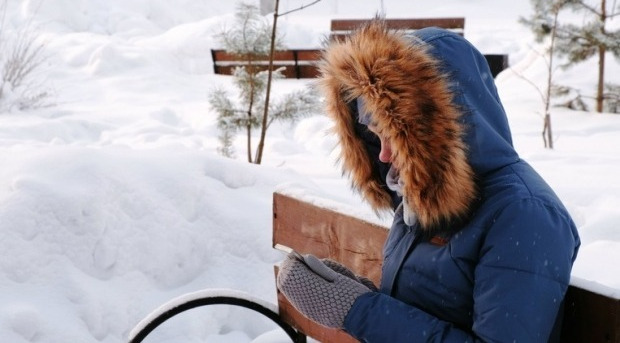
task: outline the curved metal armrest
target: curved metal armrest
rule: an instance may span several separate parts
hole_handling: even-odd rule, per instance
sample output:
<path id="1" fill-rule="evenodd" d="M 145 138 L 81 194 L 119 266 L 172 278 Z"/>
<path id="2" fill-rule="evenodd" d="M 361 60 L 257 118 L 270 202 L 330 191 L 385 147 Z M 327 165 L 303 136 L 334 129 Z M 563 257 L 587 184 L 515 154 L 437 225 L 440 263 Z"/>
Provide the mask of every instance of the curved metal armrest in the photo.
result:
<path id="1" fill-rule="evenodd" d="M 206 290 L 186 294 L 173 299 L 162 305 L 137 324 L 131 331 L 129 336 L 128 343 L 141 343 L 147 335 L 164 322 L 174 316 L 188 310 L 198 307 L 219 304 L 233 305 L 247 308 L 259 312 L 273 321 L 284 330 L 294 343 L 306 343 L 306 336 L 296 330 L 280 318 L 276 305 L 263 301 L 243 292 L 227 289 L 208 289 Z"/>

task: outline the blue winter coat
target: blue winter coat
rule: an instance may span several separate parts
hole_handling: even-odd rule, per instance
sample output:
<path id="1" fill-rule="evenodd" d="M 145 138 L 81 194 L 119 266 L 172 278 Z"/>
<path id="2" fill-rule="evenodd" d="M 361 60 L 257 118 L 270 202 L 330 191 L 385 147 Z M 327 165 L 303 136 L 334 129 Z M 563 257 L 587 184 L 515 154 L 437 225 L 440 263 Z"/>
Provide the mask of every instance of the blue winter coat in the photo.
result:
<path id="1" fill-rule="evenodd" d="M 331 116 L 335 119 L 341 145 L 344 170 L 351 174 L 353 183 L 374 207 L 398 206 L 384 250 L 383 273 L 379 292 L 368 293 L 358 298 L 345 319 L 345 330 L 363 342 L 544 342 L 557 341 L 563 299 L 569 283 L 571 268 L 579 247 L 579 237 L 570 215 L 549 186 L 514 150 L 506 116 L 484 57 L 461 36 L 436 28 L 418 30 L 413 38 L 391 34 L 376 22 L 361 30 L 348 41 L 330 46 L 322 65 L 322 84 Z M 403 221 L 402 198 L 386 188 L 384 180 L 387 166 L 377 161 L 378 141 L 357 119 L 358 113 L 351 101 L 359 96 L 368 104 L 369 120 L 396 143 L 400 165 L 414 165 L 405 175 L 404 192 L 414 212 L 421 214 L 415 225 L 409 226 Z M 443 122 L 454 122 L 457 128 L 444 126 Z"/>

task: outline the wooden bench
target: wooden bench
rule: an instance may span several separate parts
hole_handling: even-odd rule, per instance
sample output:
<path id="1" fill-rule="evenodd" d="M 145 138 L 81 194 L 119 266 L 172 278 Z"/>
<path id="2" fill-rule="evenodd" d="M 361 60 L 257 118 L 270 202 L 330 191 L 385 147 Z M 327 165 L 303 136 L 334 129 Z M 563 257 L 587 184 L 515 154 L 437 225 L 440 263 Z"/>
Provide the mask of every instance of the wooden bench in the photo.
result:
<path id="1" fill-rule="evenodd" d="M 281 67 L 285 68 L 283 73 L 286 78 L 316 78 L 319 74 L 316 64 L 320 56 L 321 49 L 290 49 L 276 52 L 274 58 L 274 70 Z M 225 50 L 211 49 L 212 60 L 215 74 L 232 75 L 234 68 L 249 65 L 251 57 L 251 64 L 258 70 L 267 70 L 269 62 L 269 57 L 265 55 L 249 57 L 227 53 Z M 425 27 L 434 26 L 453 31 L 464 36 L 465 18 L 425 18 L 423 19 L 385 19 L 386 23 L 390 29 L 405 31 L 414 31 Z M 342 39 L 348 35 L 355 29 L 370 19 L 335 19 L 331 21 L 330 39 Z M 484 54 L 492 74 L 495 79 L 497 74 L 508 67 L 508 55 L 500 54 Z"/>
<path id="2" fill-rule="evenodd" d="M 315 49 L 294 49 L 290 50 L 276 51 L 274 57 L 273 70 L 284 67 L 283 75 L 287 78 L 315 78 L 319 75 L 315 64 L 319 57 L 321 50 Z M 236 55 L 226 52 L 225 50 L 211 49 L 214 72 L 216 74 L 231 75 L 236 67 L 246 66 L 250 65 L 249 57 L 251 59 L 251 63 L 257 71 L 262 71 L 267 70 L 269 63 L 269 55 L 251 56 Z"/>
<path id="3" fill-rule="evenodd" d="M 465 18 L 459 17 L 454 18 L 432 18 L 410 19 L 384 19 L 388 28 L 401 31 L 408 33 L 426 27 L 437 27 L 449 30 L 458 34 L 464 37 Z M 369 19 L 335 19 L 331 21 L 331 39 L 342 39 L 348 35 L 356 28 L 371 20 Z M 504 54 L 485 54 L 484 56 L 491 70 L 492 77 L 494 78 L 502 71 L 508 68 L 508 55 Z"/>
<path id="4" fill-rule="evenodd" d="M 332 210 L 320 207 L 284 194 L 274 193 L 273 200 L 273 246 L 282 245 L 293 249 L 303 254 L 313 254 L 320 258 L 329 258 L 337 261 L 352 269 L 357 274 L 367 276 L 379 286 L 382 260 L 382 248 L 388 232 L 386 227 L 366 221 Z M 561 341 L 567 343 L 595 343 L 599 342 L 612 343 L 620 343 L 620 300 L 607 297 L 576 287 L 570 286 L 565 299 L 563 328 Z M 278 304 L 280 317 L 302 333 L 321 342 L 351 343 L 357 341 L 344 332 L 323 327 L 304 317 L 278 292 Z"/>
<path id="5" fill-rule="evenodd" d="M 410 19 L 398 19 L 385 19 L 388 29 L 397 30 L 408 32 L 418 30 L 422 28 L 435 26 L 449 30 L 464 36 L 465 18 L 432 18 Z M 331 22 L 331 31 L 330 38 L 339 40 L 349 35 L 354 30 L 369 21 L 369 19 L 333 19 Z"/>

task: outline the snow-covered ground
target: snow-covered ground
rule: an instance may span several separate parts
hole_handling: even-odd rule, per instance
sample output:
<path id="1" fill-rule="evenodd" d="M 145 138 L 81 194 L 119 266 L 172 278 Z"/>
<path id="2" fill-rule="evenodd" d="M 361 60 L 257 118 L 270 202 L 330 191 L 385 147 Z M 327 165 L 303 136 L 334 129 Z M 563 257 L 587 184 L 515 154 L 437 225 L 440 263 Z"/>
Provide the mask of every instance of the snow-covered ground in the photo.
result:
<path id="1" fill-rule="evenodd" d="M 335 138 L 325 134 L 331 123 L 320 111 L 293 126 L 283 125 L 271 127 L 262 166 L 245 163 L 244 137 L 236 141 L 238 160 L 219 157 L 215 113 L 208 107 L 207 94 L 216 86 L 231 87 L 230 77 L 213 74 L 209 49 L 217 45 L 212 35 L 233 20 L 235 1 L 153 0 L 8 0 L 3 34 L 29 22 L 44 40 L 47 63 L 39 75 L 53 92 L 52 106 L 33 110 L 0 112 L 0 341 L 9 343 L 124 342 L 133 326 L 161 304 L 186 293 L 209 289 L 233 289 L 275 303 L 273 267 L 283 256 L 271 248 L 271 194 L 276 190 L 293 191 L 301 196 L 322 198 L 344 211 L 373 216 L 342 177 L 334 159 Z M 496 78 L 511 123 L 516 148 L 552 185 L 577 221 L 583 244 L 573 271 L 573 283 L 620 299 L 620 146 L 620 115 L 552 109 L 555 150 L 543 149 L 541 105 L 537 90 L 510 70 Z M 447 0 L 440 3 L 417 0 L 390 0 L 378 1 L 327 0 L 278 20 L 289 47 L 316 48 L 328 31 L 331 18 L 370 17 L 383 9 L 389 17 L 465 16 L 465 35 L 484 53 L 509 53 L 511 66 L 536 84 L 545 85 L 544 63 L 531 49 L 536 46 L 528 30 L 516 22 L 519 16 L 530 15 L 529 1 Z M 228 306 L 193 310 L 171 320 L 148 337 L 149 342 L 275 342 L 272 324 L 251 311 Z M 596 64 L 592 60 L 569 70 L 557 70 L 557 82 L 594 89 Z M 276 95 L 307 84 L 308 80 L 280 80 L 274 84 Z M 607 82 L 620 83 L 619 62 L 608 56 Z M 282 12 L 311 1 L 281 0 Z"/>

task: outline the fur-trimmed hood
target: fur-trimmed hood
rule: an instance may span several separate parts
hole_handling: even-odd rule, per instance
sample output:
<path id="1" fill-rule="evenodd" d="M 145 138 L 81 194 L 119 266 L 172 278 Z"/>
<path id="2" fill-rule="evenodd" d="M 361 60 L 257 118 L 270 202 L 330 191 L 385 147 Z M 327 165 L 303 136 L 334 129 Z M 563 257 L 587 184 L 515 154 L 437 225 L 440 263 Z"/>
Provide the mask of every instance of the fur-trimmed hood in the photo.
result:
<path id="1" fill-rule="evenodd" d="M 335 122 L 334 130 L 340 141 L 342 166 L 345 172 L 350 174 L 354 188 L 358 189 L 375 210 L 390 209 L 393 205 L 390 191 L 385 186 L 384 174 L 378 170 L 377 156 L 369 153 L 368 142 L 359 131 L 355 104 L 357 97 L 362 99 L 373 123 L 381 134 L 392 142 L 393 160 L 400 168 L 403 195 L 419 220 L 422 228 L 430 228 L 444 225 L 467 217 L 478 197 L 477 184 L 485 173 L 517 161 L 518 157 L 513 148 L 506 118 L 485 59 L 474 47 L 458 35 L 437 28 L 418 30 L 412 38 L 389 30 L 379 18 L 358 30 L 345 40 L 330 42 L 324 52 L 320 66 L 321 76 L 320 85 L 326 98 L 326 110 Z"/>

